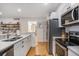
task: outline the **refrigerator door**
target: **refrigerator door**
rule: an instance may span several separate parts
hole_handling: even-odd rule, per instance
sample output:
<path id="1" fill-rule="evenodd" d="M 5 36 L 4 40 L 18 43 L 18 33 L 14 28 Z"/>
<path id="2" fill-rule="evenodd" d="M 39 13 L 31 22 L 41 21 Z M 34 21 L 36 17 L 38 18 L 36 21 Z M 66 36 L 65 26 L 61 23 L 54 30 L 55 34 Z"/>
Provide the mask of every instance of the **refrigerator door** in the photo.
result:
<path id="1" fill-rule="evenodd" d="M 60 36 L 61 32 L 61 31 L 58 25 L 58 19 L 51 19 L 53 20 L 49 20 L 49 35 L 48 33 L 49 37 L 49 54 L 52 54 L 53 45 L 52 47 L 53 40 L 53 37 L 56 36 Z"/>

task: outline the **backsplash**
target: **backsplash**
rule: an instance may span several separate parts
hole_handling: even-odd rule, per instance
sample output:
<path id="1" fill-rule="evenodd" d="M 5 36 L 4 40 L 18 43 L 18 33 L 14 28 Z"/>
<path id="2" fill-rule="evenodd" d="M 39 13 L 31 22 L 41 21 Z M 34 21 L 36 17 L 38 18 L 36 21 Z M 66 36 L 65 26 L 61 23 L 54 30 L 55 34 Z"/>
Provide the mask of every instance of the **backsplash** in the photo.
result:
<path id="1" fill-rule="evenodd" d="M 79 31 L 79 25 L 76 25 L 72 26 L 66 27 L 66 32 L 73 31 Z"/>

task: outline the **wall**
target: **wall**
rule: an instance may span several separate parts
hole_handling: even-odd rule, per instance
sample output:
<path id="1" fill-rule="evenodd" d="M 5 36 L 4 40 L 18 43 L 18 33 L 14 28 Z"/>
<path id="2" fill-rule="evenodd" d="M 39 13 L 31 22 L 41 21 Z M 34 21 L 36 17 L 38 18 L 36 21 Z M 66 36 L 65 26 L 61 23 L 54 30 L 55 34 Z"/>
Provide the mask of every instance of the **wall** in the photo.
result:
<path id="1" fill-rule="evenodd" d="M 28 21 L 37 21 L 37 34 L 39 37 L 39 42 L 46 42 L 46 18 L 44 17 L 39 18 L 41 17 L 27 17 L 29 18 L 22 19 L 21 17 L 20 21 L 21 19 L 20 23 L 21 21 L 21 32 L 23 33 L 28 32 Z M 39 23 L 41 23 L 43 27 L 41 28 L 39 28 Z"/>
<path id="2" fill-rule="evenodd" d="M 47 42 L 46 35 L 46 21 L 40 21 L 39 23 L 38 21 L 37 30 L 37 35 L 39 40 L 37 41 L 42 42 Z"/>
<path id="3" fill-rule="evenodd" d="M 36 33 L 40 36 L 39 42 L 46 42 L 46 17 L 28 17 L 24 18 L 20 18 L 19 23 L 20 21 L 20 33 L 27 33 L 28 31 L 28 21 L 37 21 L 37 25 L 39 25 L 39 23 L 43 23 L 42 24 L 43 27 L 41 28 L 37 28 L 37 31 L 40 33 Z M 15 22 L 13 20 L 15 19 L 11 18 L 0 18 L 0 21 L 4 20 L 6 22 L 11 22 L 9 21 Z M 42 33 L 41 31 L 42 29 Z"/>
<path id="4" fill-rule="evenodd" d="M 57 9 L 56 13 L 59 19 L 59 27 L 62 27 L 61 22 L 61 15 L 65 12 L 66 12 L 67 9 L 70 5 L 70 3 L 63 3 L 63 5 L 62 3 L 58 9 Z"/>
<path id="5" fill-rule="evenodd" d="M 58 18 L 58 14 L 56 12 L 52 12 L 49 17 L 49 19 Z"/>

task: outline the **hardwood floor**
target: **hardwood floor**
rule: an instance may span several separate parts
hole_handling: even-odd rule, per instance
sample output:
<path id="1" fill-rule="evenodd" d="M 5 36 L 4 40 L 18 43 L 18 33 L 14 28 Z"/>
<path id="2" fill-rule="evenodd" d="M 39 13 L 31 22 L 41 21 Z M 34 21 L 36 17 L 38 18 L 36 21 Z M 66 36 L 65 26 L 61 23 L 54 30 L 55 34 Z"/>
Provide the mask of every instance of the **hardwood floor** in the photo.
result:
<path id="1" fill-rule="evenodd" d="M 28 56 L 48 56 L 49 55 L 48 52 L 48 43 L 46 42 L 38 42 L 35 48 L 31 48 L 27 55 Z"/>

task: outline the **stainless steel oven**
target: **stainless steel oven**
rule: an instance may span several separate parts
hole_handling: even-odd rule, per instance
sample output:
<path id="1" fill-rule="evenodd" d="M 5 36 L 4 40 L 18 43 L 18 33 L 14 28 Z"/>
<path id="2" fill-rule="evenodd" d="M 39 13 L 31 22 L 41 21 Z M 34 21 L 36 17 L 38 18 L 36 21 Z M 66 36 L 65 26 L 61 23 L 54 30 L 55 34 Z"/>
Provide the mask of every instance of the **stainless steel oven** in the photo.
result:
<path id="1" fill-rule="evenodd" d="M 68 47 L 63 46 L 63 45 L 56 41 L 56 50 L 55 55 L 58 56 L 67 56 L 68 55 L 67 48 Z"/>
<path id="2" fill-rule="evenodd" d="M 79 46 L 79 32 L 77 31 L 70 31 L 69 34 L 69 40 L 68 41 L 70 46 Z"/>

